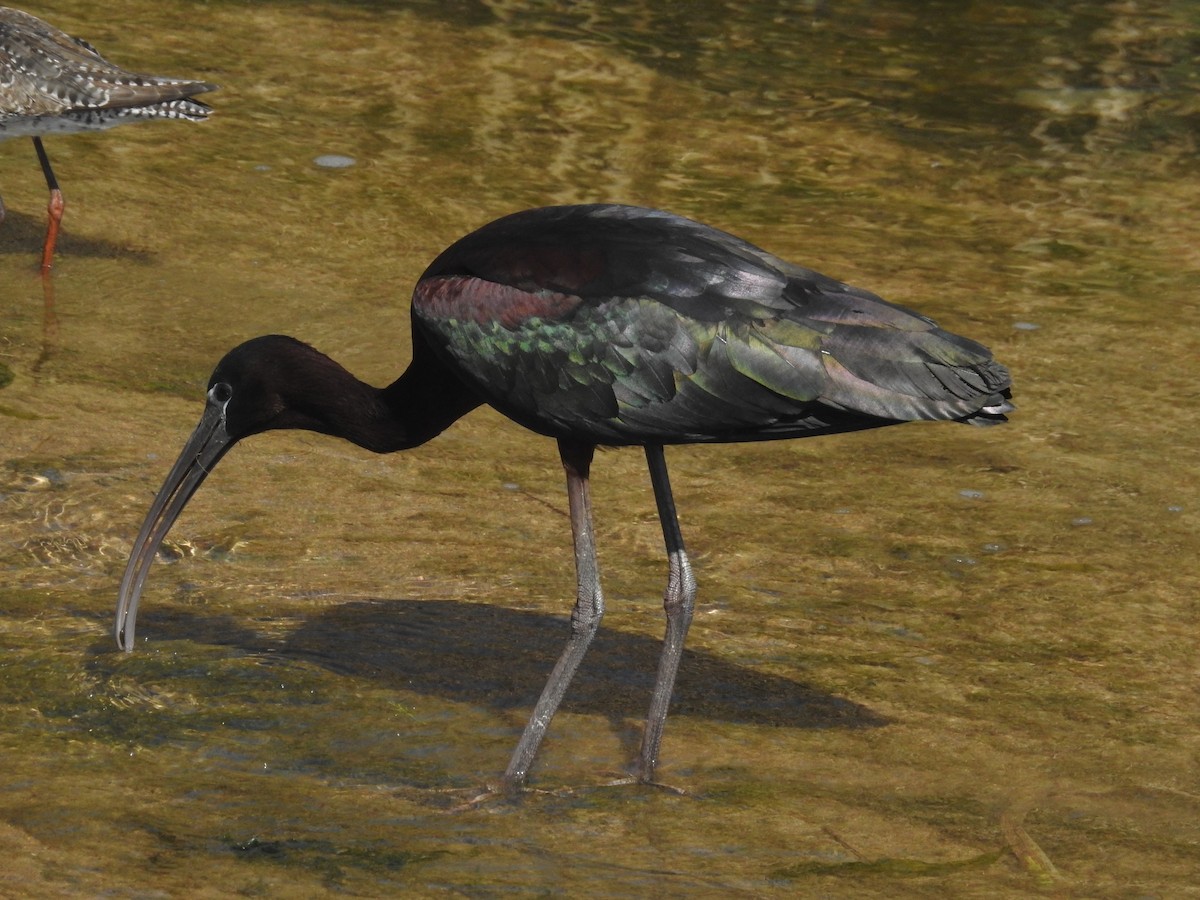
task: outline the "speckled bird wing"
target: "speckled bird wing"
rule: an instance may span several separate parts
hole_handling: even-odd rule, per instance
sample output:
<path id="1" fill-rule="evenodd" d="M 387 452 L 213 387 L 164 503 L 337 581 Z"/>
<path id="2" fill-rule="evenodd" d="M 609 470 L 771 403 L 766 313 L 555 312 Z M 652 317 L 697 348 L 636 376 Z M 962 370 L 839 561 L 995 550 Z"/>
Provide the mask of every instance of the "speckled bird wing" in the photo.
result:
<path id="1" fill-rule="evenodd" d="M 107 61 L 87 42 L 73 37 L 31 15 L 12 9 L 0 9 L 0 91 L 5 95 L 6 113 L 30 117 L 61 114 L 73 110 L 118 109 L 178 101 L 214 89 L 215 85 L 189 80 L 143 75 L 127 71 Z M 190 101 L 186 117 L 203 117 L 208 108 L 197 101 Z"/>
<path id="2" fill-rule="evenodd" d="M 588 435 L 603 444 L 756 440 L 868 427 L 909 419 L 1001 419 L 1009 376 L 980 345 L 938 329 L 929 319 L 811 271 L 784 262 L 735 237 L 677 216 L 631 207 L 595 206 L 540 209 L 499 220 L 450 247 L 424 274 L 414 294 L 414 323 L 444 359 L 499 409 L 526 426 L 551 435 Z"/>

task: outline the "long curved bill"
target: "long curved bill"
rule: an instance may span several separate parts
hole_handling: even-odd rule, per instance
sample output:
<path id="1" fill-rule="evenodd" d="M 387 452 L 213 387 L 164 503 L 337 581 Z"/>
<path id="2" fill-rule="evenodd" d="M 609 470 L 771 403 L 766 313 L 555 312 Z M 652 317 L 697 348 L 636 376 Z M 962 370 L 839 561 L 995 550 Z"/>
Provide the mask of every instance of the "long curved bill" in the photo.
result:
<path id="1" fill-rule="evenodd" d="M 226 429 L 224 404 L 210 400 L 198 425 L 186 444 L 150 508 L 134 544 L 120 587 L 114 631 L 118 645 L 128 652 L 134 648 L 136 614 L 140 595 L 158 548 L 189 500 L 212 469 L 233 443 Z"/>

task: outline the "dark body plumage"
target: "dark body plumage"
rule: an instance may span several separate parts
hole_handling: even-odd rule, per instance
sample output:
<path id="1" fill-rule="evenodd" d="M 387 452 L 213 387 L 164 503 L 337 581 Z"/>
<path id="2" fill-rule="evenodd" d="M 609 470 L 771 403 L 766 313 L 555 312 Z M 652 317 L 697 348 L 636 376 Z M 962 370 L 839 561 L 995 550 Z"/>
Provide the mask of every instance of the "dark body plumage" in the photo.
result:
<path id="1" fill-rule="evenodd" d="M 102 130 L 124 123 L 160 118 L 202 121 L 212 110 L 194 97 L 218 87 L 206 82 L 132 73 L 105 60 L 92 46 L 21 10 L 0 7 L 0 141 L 16 137 L 32 137 L 51 192 L 51 222 L 43 255 L 43 269 L 49 268 L 62 210 L 62 197 L 40 139 L 42 135 Z M 3 206 L 0 202 L 0 220 L 3 216 Z"/>
<path id="2" fill-rule="evenodd" d="M 930 319 L 808 269 L 789 264 L 729 234 L 668 213 L 627 206 L 597 205 L 537 209 L 500 219 L 457 242 L 437 258 L 420 279 L 413 300 L 413 323 L 447 365 L 464 375 L 485 400 L 521 424 L 543 434 L 611 445 L 746 441 L 795 437 L 879 426 L 913 419 L 958 419 L 984 425 L 1002 420 L 1010 376 L 982 345 L 939 329 Z"/>
<path id="3" fill-rule="evenodd" d="M 590 465 L 596 445 L 643 445 L 668 554 L 667 629 L 642 745 L 632 776 L 652 780 L 670 698 L 697 588 L 679 530 L 663 452 L 665 444 L 779 439 L 879 427 L 915 419 L 941 419 L 988 425 L 1006 420 L 1009 374 L 981 345 L 941 330 L 931 320 L 817 273 L 786 263 L 728 234 L 668 213 L 628 206 L 597 205 L 532 209 L 498 220 L 455 243 L 435 260 L 417 283 L 412 304 L 413 361 L 403 375 L 387 388 L 371 388 L 310 346 L 279 334 L 256 338 L 227 353 L 211 376 L 204 415 L 152 505 L 137 539 L 120 590 L 115 631 L 120 646 L 132 650 L 137 603 L 157 547 L 204 478 L 237 440 L 270 429 L 301 428 L 343 437 L 371 450 L 387 452 L 418 446 L 482 403 L 488 403 L 524 426 L 557 439 L 567 481 L 578 582 L 570 637 L 517 746 L 503 780 L 508 788 L 522 785 L 551 718 L 600 622 L 604 605 L 596 559 L 589 490 Z"/>

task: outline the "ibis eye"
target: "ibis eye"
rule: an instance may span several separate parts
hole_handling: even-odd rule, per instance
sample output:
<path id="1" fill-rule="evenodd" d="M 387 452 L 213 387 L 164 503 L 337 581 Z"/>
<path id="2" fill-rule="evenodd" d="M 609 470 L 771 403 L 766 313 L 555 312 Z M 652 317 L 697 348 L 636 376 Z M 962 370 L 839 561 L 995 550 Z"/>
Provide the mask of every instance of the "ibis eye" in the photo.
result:
<path id="1" fill-rule="evenodd" d="M 210 401 L 221 405 L 228 403 L 232 396 L 232 389 L 230 385 L 224 382 L 213 385 L 208 392 L 208 397 Z"/>

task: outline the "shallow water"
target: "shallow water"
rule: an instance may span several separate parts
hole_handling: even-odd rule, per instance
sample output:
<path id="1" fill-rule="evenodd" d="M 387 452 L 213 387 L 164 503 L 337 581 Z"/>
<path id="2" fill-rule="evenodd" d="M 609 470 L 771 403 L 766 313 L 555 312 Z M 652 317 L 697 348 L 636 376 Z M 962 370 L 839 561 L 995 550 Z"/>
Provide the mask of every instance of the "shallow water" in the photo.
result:
<path id="1" fill-rule="evenodd" d="M 1198 340 L 1196 9 L 1190 4 L 621 3 L 149 4 L 134 0 L 105 22 L 79 2 L 36 10 L 127 66 L 218 81 L 214 118 L 200 127 L 166 122 L 46 142 L 69 203 L 49 307 L 36 272 L 46 194 L 27 140 L 0 147 L 0 179 L 9 216 L 0 229 L 0 859 L 0 895 L 15 896 L 413 895 L 1194 897 L 1200 847 L 1196 709 Z M 661 539 L 640 453 L 604 452 L 593 470 L 600 550 L 610 604 L 604 628 L 539 757 L 531 784 L 555 792 L 456 813 L 449 809 L 502 770 L 564 635 L 573 581 L 561 470 L 552 444 L 480 410 L 426 447 L 385 458 L 316 435 L 271 433 L 237 448 L 191 504 L 150 576 L 135 654 L 118 654 L 109 635 L 117 582 L 144 511 L 200 412 L 203 385 L 220 354 L 244 338 L 279 330 L 310 341 L 374 384 L 390 381 L 408 362 L 407 294 L 426 262 L 460 234 L 517 207 L 608 199 L 666 207 L 739 233 L 772 251 L 916 307 L 990 346 L 1015 374 L 1019 411 L 1004 429 L 913 426 L 815 441 L 671 450 L 673 482 L 702 592 L 663 748 L 662 778 L 689 793 L 598 787 L 634 753 L 660 636 Z M 353 158 L 348 168 L 314 164 L 322 154 Z"/>

